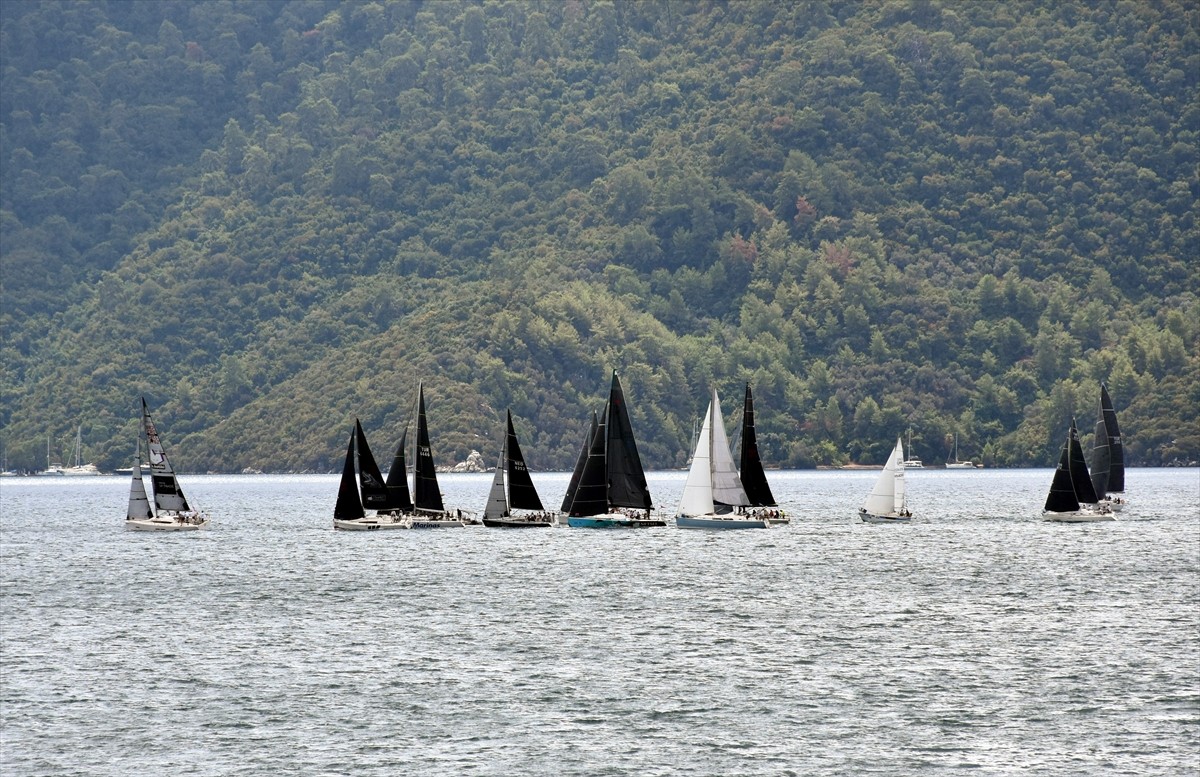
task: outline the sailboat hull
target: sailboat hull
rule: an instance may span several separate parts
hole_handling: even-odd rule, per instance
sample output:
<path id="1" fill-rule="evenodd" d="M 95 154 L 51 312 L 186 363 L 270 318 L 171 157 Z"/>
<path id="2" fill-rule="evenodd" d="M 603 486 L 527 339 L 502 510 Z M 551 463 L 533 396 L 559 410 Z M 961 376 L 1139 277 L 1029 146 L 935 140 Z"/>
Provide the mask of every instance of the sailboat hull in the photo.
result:
<path id="1" fill-rule="evenodd" d="M 751 529 L 759 528 L 764 529 L 769 527 L 769 522 L 765 519 L 741 515 L 706 515 L 696 516 L 678 515 L 675 520 L 676 526 L 683 529 L 699 529 L 722 530 Z"/>
<path id="2" fill-rule="evenodd" d="M 862 521 L 869 523 L 878 523 L 882 524 L 891 523 L 907 523 L 911 521 L 911 515 L 881 514 L 875 514 L 860 508 L 859 515 Z"/>
<path id="3" fill-rule="evenodd" d="M 372 531 L 384 529 L 410 529 L 411 516 L 401 515 L 373 515 L 362 518 L 354 519 L 334 519 L 333 524 L 335 530 L 350 531 Z"/>
<path id="4" fill-rule="evenodd" d="M 567 525 L 574 528 L 636 528 L 665 527 L 667 522 L 661 519 L 632 517 L 623 513 L 607 513 L 591 516 L 568 516 Z"/>
<path id="5" fill-rule="evenodd" d="M 199 519 L 186 519 L 176 516 L 160 517 L 152 518 L 126 519 L 125 528 L 132 531 L 151 531 L 155 532 L 176 531 L 191 531 L 208 528 L 209 523 L 208 517 L 204 516 Z"/>
<path id="6" fill-rule="evenodd" d="M 1043 520 L 1053 522 L 1081 523 L 1092 522 L 1114 521 L 1115 517 L 1112 512 L 1081 509 L 1082 510 L 1063 512 L 1043 511 Z"/>
<path id="7" fill-rule="evenodd" d="M 485 527 L 494 528 L 524 528 L 547 527 L 554 525 L 553 516 L 547 514 L 543 516 L 512 516 L 497 518 L 483 518 L 482 522 Z"/>

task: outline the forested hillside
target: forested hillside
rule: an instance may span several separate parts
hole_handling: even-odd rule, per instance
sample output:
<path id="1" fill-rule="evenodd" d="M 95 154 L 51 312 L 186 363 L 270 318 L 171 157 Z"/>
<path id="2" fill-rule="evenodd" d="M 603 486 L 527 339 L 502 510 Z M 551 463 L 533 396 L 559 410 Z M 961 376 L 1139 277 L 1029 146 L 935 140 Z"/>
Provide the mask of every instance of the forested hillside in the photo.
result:
<path id="1" fill-rule="evenodd" d="M 647 466 L 682 466 L 710 386 L 722 391 L 729 420 L 738 419 L 743 383 L 754 383 L 760 447 L 769 466 L 881 462 L 897 436 L 911 429 L 914 454 L 938 463 L 958 434 L 960 455 L 995 465 L 1051 466 L 1073 413 L 1090 429 L 1102 381 L 1109 381 L 1133 465 L 1200 457 L 1200 268 L 1196 202 L 1200 187 L 1200 12 L 1193 2 L 772 2 L 594 1 L 286 2 L 130 1 L 0 3 L 0 428 L 8 466 L 33 469 L 67 456 L 80 424 L 87 458 L 109 469 L 130 459 L 139 396 L 147 397 L 183 470 L 334 470 L 356 415 L 380 452 L 391 450 L 411 417 L 417 382 L 424 380 L 437 459 L 449 465 L 476 449 L 494 459 L 505 408 L 512 408 L 532 468 L 569 468 L 614 368 L 621 374 Z"/>

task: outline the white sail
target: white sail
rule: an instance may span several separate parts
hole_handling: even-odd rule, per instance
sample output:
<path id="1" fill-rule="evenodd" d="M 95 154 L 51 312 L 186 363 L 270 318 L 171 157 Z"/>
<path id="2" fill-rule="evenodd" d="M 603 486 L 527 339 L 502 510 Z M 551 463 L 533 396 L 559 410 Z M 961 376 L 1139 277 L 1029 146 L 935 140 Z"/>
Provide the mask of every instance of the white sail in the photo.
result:
<path id="1" fill-rule="evenodd" d="M 506 439 L 496 470 L 483 515 L 483 520 L 495 520 L 506 516 L 509 511 L 505 488 L 504 477 L 506 466 L 507 441 Z"/>
<path id="2" fill-rule="evenodd" d="M 139 454 L 134 463 L 132 473 L 127 519 L 132 520 L 145 520 L 153 518 L 152 512 L 142 478 L 140 462 L 140 447 Z"/>
<path id="3" fill-rule="evenodd" d="M 899 514 L 903 508 L 905 499 L 902 443 L 898 437 L 897 442 L 864 505 L 864 509 L 869 513 L 875 515 Z"/>
<path id="4" fill-rule="evenodd" d="M 748 506 L 750 502 L 742 483 L 733 458 L 725 430 L 717 392 L 714 389 L 710 406 L 711 422 L 711 461 L 712 501 L 731 506 Z"/>
<path id="5" fill-rule="evenodd" d="M 906 511 L 906 498 L 904 468 L 904 454 L 900 438 L 899 437 L 888 464 L 894 470 L 894 511 L 897 515 L 902 514 Z"/>
<path id="6" fill-rule="evenodd" d="M 678 511 L 680 515 L 691 516 L 706 515 L 714 513 L 712 472 L 711 468 L 712 412 L 712 404 L 710 403 L 697 441 L 688 476 L 685 483 Z"/>

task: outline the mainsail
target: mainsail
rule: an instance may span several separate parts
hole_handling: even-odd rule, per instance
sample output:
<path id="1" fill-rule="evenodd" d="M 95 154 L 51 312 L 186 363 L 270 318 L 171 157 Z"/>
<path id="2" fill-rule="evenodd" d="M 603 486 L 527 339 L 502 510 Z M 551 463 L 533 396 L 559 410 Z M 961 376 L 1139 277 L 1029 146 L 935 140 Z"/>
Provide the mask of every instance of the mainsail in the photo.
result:
<path id="1" fill-rule="evenodd" d="M 745 391 L 744 409 L 742 427 L 740 462 L 740 477 L 750 505 L 757 507 L 773 507 L 777 505 L 767 481 L 760 457 L 756 439 L 752 391 L 748 382 Z"/>
<path id="2" fill-rule="evenodd" d="M 524 460 L 512 421 L 511 411 L 507 412 L 507 434 L 504 452 L 507 458 L 508 498 L 510 508 L 543 511 L 544 509 Z"/>
<path id="3" fill-rule="evenodd" d="M 362 505 L 366 509 L 377 510 L 386 509 L 388 505 L 388 491 L 379 468 L 367 442 L 361 423 L 356 417 L 355 428 L 358 470 L 361 488 Z"/>
<path id="4" fill-rule="evenodd" d="M 605 454 L 608 485 L 608 505 L 648 510 L 652 508 L 652 502 L 637 448 L 621 385 L 614 369 L 612 379 L 608 407 L 607 444 Z"/>
<path id="5" fill-rule="evenodd" d="M 179 485 L 174 471 L 166 455 L 158 434 L 149 413 L 146 401 L 142 397 L 143 422 L 148 448 L 148 460 L 151 476 L 151 485 L 154 496 L 155 507 L 161 511 L 186 512 L 191 510 Z"/>
<path id="6" fill-rule="evenodd" d="M 567 488 L 561 508 L 561 512 L 566 513 L 571 512 L 577 488 L 585 465 L 588 459 L 593 440 L 597 432 L 598 424 L 597 414 L 594 410 L 590 428 L 586 436 Z"/>
<path id="7" fill-rule="evenodd" d="M 1098 446 L 1100 442 L 1099 434 L 1101 422 L 1104 427 L 1108 453 L 1107 477 L 1104 488 L 1096 487 L 1097 495 L 1102 497 L 1105 493 L 1124 493 L 1125 468 L 1122 437 L 1120 432 L 1114 407 L 1105 382 L 1101 384 L 1100 415 L 1096 428 Z M 1098 467 L 1093 464 L 1093 475 Z"/>
<path id="8" fill-rule="evenodd" d="M 128 520 L 145 520 L 153 518 L 153 514 L 143 482 L 141 470 L 140 438 L 138 448 L 133 467 L 131 485 L 127 515 Z"/>
<path id="9" fill-rule="evenodd" d="M 1071 475 L 1070 452 L 1070 444 L 1073 434 L 1069 433 L 1062 447 L 1059 460 L 1044 507 L 1044 511 L 1060 513 L 1073 512 L 1080 510 L 1080 503 L 1076 495 Z"/>
<path id="10" fill-rule="evenodd" d="M 731 512 L 731 508 L 749 506 L 749 501 L 735 467 L 724 427 L 718 396 L 714 389 L 708 406 L 694 452 L 679 509 L 681 515 L 697 516 Z"/>
<path id="11" fill-rule="evenodd" d="M 873 515 L 899 515 L 905 510 L 905 487 L 903 461 L 903 450 L 901 440 L 898 438 L 895 446 L 891 452 L 882 472 L 875 484 L 864 505 L 864 510 Z"/>
<path id="12" fill-rule="evenodd" d="M 407 427 L 404 432 L 400 443 L 397 448 L 385 482 L 388 498 L 386 509 L 401 512 L 412 512 L 413 504 L 410 494 L 407 478 L 405 454 L 407 435 Z"/>
<path id="13" fill-rule="evenodd" d="M 431 450 L 427 426 L 426 413 L 423 391 L 423 384 L 419 384 L 418 397 L 417 428 L 414 481 L 414 500 L 416 509 L 433 512 L 444 512 L 444 506 L 437 480 L 435 465 Z"/>
<path id="14" fill-rule="evenodd" d="M 344 465 L 335 506 L 334 515 L 335 520 L 352 520 L 364 518 L 365 513 L 360 498 L 355 475 L 355 448 L 356 432 L 352 431 L 348 443 Z"/>
<path id="15" fill-rule="evenodd" d="M 1099 501 L 1090 477 L 1080 441 L 1075 419 L 1072 418 L 1068 439 L 1069 451 L 1069 466 L 1072 484 L 1078 501 L 1082 504 L 1095 504 Z"/>

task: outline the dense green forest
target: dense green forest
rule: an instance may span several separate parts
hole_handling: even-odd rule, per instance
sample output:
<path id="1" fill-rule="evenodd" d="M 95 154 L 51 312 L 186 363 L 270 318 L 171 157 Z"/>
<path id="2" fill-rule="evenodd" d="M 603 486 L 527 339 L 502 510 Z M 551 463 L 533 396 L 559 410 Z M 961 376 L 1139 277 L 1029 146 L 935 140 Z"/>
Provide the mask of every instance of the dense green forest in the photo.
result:
<path id="1" fill-rule="evenodd" d="M 1090 430 L 1103 380 L 1116 401 L 1131 464 L 1151 465 L 1200 457 L 1200 240 L 1196 204 L 1200 186 L 1200 9 L 1188 0 L 889 2 L 602 0 L 379 1 L 11 0 L 0 5 L 0 436 L 9 466 L 31 470 L 67 456 L 80 426 L 87 459 L 111 469 L 131 459 L 139 397 L 145 395 L 184 471 L 329 471 L 338 467 L 354 417 L 360 417 L 378 451 L 390 451 L 411 419 L 417 383 L 424 380 L 436 457 L 445 464 L 498 450 L 504 409 L 511 408 L 533 469 L 569 468 L 614 368 L 621 374 L 644 461 L 653 468 L 682 466 L 711 386 L 735 423 L 745 382 L 754 384 L 759 442 L 769 467 L 882 461 L 897 436 L 911 432 L 913 453 L 932 463 L 945 459 L 957 433 L 961 456 L 996 466 L 1052 466 L 1072 414 Z"/>

